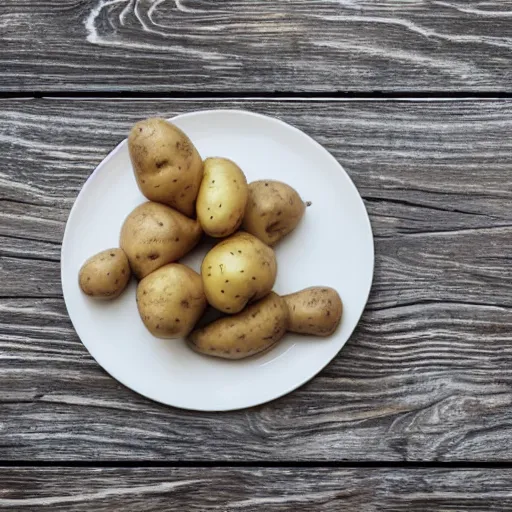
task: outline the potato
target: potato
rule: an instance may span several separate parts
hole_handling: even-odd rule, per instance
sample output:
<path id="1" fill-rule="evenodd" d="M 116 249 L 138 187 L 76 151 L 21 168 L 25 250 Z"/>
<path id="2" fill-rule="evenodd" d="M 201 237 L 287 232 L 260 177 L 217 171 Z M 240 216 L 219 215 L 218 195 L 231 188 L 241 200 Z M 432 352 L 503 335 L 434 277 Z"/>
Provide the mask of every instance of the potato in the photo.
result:
<path id="1" fill-rule="evenodd" d="M 205 292 L 208 302 L 217 309 L 223 312 L 231 314 L 237 313 L 243 309 L 247 303 L 265 296 L 270 292 L 276 279 L 277 265 L 274 251 L 252 235 L 242 232 L 238 232 L 215 246 L 207 253 L 202 263 L 201 272 Z"/>
<path id="2" fill-rule="evenodd" d="M 137 289 L 137 303 L 140 316 L 147 329 L 155 336 L 161 338 L 180 338 L 188 335 L 205 310 L 206 304 L 201 278 L 196 272 L 184 265 L 176 263 L 172 263 L 164 266 L 153 272 L 139 282 Z"/>
<path id="3" fill-rule="evenodd" d="M 128 259 L 123 250 L 117 248 L 113 248 L 101 252 L 93 256 L 86 261 L 81 268 L 79 274 L 79 286 L 86 295 L 96 298 L 106 300 L 114 299 L 120 295 L 126 287 L 131 275 Z"/>
<path id="4" fill-rule="evenodd" d="M 249 186 L 249 197 L 243 222 L 243 229 L 257 237 L 268 245 L 273 246 L 296 227 L 304 213 L 306 205 L 294 189 L 282 182 L 269 180 L 251 182 Z"/>
<path id="5" fill-rule="evenodd" d="M 342 302 L 340 296 L 334 289 L 327 287 L 312 287 L 283 297 L 288 307 L 290 314 L 290 321 L 288 329 L 293 332 L 304 334 L 310 334 L 318 336 L 327 336 L 333 333 L 339 324 L 341 319 L 343 308 Z"/>
<path id="6" fill-rule="evenodd" d="M 205 233 L 213 237 L 222 237 L 229 236 L 237 230 L 242 222 L 247 201 L 248 193 L 247 181 L 243 172 L 233 161 L 223 158 L 207 158 L 204 162 L 204 176 L 200 187 L 196 205 L 197 217 Z"/>
<path id="7" fill-rule="evenodd" d="M 230 359 L 242 359 L 266 350 L 278 342 L 286 332 L 288 321 L 288 311 L 285 301 L 275 293 L 271 293 L 264 298 L 249 306 L 243 311 L 235 315 L 219 319 L 205 327 L 192 331 L 188 339 L 189 344 L 195 351 L 205 354 Z"/>
<path id="8" fill-rule="evenodd" d="M 319 336 L 327 336 L 333 333 L 339 324 L 342 313 L 342 303 L 338 294 L 334 289 L 326 287 L 313 287 L 282 297 L 272 292 L 262 299 L 246 308 L 242 312 L 216 320 L 204 327 L 199 327 L 193 330 L 188 338 L 188 343 L 195 351 L 205 354 L 228 359 L 241 359 L 263 351 L 271 347 L 281 339 L 287 330 L 294 332 Z"/>
<path id="9" fill-rule="evenodd" d="M 162 266 L 177 260 L 189 252 L 199 241 L 202 232 L 198 222 L 190 219 L 177 211 L 164 205 L 152 202 L 147 202 L 134 209 L 126 219 L 121 230 L 120 245 L 127 255 L 131 267 L 136 276 L 140 279 Z"/>
<path id="10" fill-rule="evenodd" d="M 188 216 L 193 216 L 195 212 L 195 203 L 203 175 L 203 162 L 198 152 L 186 134 L 174 125 L 163 119 L 151 118 L 136 123 L 129 134 L 128 143 L 129 151 L 137 183 L 143 195 L 152 201 L 163 203 L 176 209 Z"/>

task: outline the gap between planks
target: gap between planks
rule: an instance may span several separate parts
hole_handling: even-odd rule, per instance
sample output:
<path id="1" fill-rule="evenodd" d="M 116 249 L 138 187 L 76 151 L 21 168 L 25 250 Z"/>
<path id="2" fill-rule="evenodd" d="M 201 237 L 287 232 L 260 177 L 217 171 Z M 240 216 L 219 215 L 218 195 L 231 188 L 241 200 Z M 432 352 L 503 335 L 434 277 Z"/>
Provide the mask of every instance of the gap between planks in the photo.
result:
<path id="1" fill-rule="evenodd" d="M 174 101 L 199 101 L 204 100 L 233 101 L 326 102 L 467 102 L 512 100 L 512 93 L 499 93 L 487 92 L 481 93 L 459 92 L 454 93 L 438 92 L 424 92 L 406 93 L 379 92 L 367 93 L 362 92 L 352 93 L 305 93 L 281 92 L 267 93 L 259 92 L 239 94 L 229 93 L 203 92 L 199 93 L 189 92 L 171 92 L 167 94 L 135 91 L 110 92 L 106 91 L 84 91 L 73 92 L 58 92 L 34 91 L 27 93 L 0 92 L 0 101 L 61 100 L 74 101 L 95 100 L 142 101 L 151 100 Z"/>
<path id="2" fill-rule="evenodd" d="M 61 461 L 43 460 L 0 460 L 0 468 L 33 467 L 80 468 L 195 468 L 212 468 L 281 469 L 305 468 L 320 469 L 324 468 L 341 469 L 452 469 L 512 469 L 512 461 L 496 461 L 492 462 L 478 461 L 361 461 L 302 461 L 298 460 L 268 461 L 251 460 L 247 461 L 219 461 L 197 460 L 184 461 L 132 460 L 107 461 L 95 460 L 81 461 L 65 460 Z"/>

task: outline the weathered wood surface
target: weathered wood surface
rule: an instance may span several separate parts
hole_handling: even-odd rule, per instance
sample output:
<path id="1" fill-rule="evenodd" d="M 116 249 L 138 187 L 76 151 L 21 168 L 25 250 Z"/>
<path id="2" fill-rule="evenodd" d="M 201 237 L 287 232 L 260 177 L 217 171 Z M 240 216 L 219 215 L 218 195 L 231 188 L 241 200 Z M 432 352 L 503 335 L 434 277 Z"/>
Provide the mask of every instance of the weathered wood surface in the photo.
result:
<path id="1" fill-rule="evenodd" d="M 241 512 L 270 510 L 274 511 L 383 512 L 425 512 L 510 511 L 512 507 L 512 473 L 511 469 L 459 470 L 435 469 L 316 469 L 188 468 L 126 469 L 0 468 L 0 510 L 27 512 L 51 511 L 56 512 L 109 512 L 113 510 L 160 512 L 204 512 L 208 511 Z"/>
<path id="2" fill-rule="evenodd" d="M 484 2 L 453 0 L 382 1 L 378 0 L 281 0 L 277 1 L 149 0 L 3 0 L 0 4 L 0 91 L 89 91 L 141 90 L 156 92 L 182 91 L 267 92 L 281 91 L 310 92 L 361 91 L 509 91 L 512 83 L 512 12 L 509 0 L 491 0 Z"/>
<path id="3" fill-rule="evenodd" d="M 34 100 L 0 103 L 0 237 L 0 460 L 353 460 L 511 460 L 512 451 L 512 187 L 512 102 L 344 102 L 84 101 Z M 59 260 L 60 243 L 69 209 L 84 181 L 101 159 L 124 137 L 133 121 L 149 115 L 171 116 L 177 113 L 215 107 L 246 108 L 275 115 L 307 131 L 337 157 L 357 184 L 371 216 L 376 242 L 376 269 L 373 291 L 360 325 L 344 349 L 322 373 L 299 390 L 272 403 L 249 410 L 223 414 L 208 414 L 182 411 L 152 403 L 118 384 L 97 366 L 74 333 L 61 296 Z"/>

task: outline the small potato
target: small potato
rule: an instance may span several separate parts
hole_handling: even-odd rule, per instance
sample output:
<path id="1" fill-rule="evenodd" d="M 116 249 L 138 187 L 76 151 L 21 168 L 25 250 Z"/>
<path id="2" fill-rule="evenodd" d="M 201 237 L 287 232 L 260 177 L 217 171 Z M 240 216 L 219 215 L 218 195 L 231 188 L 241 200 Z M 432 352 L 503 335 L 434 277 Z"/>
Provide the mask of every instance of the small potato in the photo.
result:
<path id="1" fill-rule="evenodd" d="M 153 201 L 165 204 L 174 208 L 191 218 L 195 212 L 195 203 L 203 175 L 203 162 L 195 147 L 186 134 L 174 125 L 163 119 L 151 118 L 139 122 L 132 128 L 128 140 L 129 152 L 138 186 L 145 197 Z"/>
<path id="2" fill-rule="evenodd" d="M 269 180 L 251 182 L 249 186 L 249 195 L 243 223 L 243 229 L 257 237 L 269 246 L 273 246 L 296 227 L 303 216 L 306 206 L 298 194 L 293 188 L 282 182 Z"/>
<path id="3" fill-rule="evenodd" d="M 196 205 L 198 219 L 205 233 L 213 237 L 222 237 L 229 236 L 237 230 L 242 222 L 247 201 L 248 191 L 246 177 L 240 168 L 233 161 L 223 158 L 207 158 L 204 162 L 204 177 L 200 187 Z"/>
<path id="4" fill-rule="evenodd" d="M 230 359 L 240 359 L 254 355 L 269 348 L 278 342 L 286 332 L 288 323 L 288 311 L 285 301 L 275 293 L 271 293 L 264 298 L 248 307 L 238 314 L 217 320 L 203 328 L 194 330 L 188 338 L 189 345 L 197 352 L 213 356 Z"/>
<path id="5" fill-rule="evenodd" d="M 215 246 L 207 253 L 202 263 L 201 272 L 205 293 L 209 303 L 214 307 L 222 312 L 231 314 L 238 313 L 251 301 L 260 299 L 270 292 L 275 282 L 277 270 L 277 264 L 274 251 L 255 237 L 247 233 L 238 232 Z"/>
<path id="6" fill-rule="evenodd" d="M 312 287 L 283 297 L 288 307 L 290 315 L 290 321 L 288 329 L 293 332 L 304 334 L 310 334 L 318 336 L 327 336 L 333 333 L 339 324 L 341 319 L 343 308 L 342 302 L 340 296 L 334 289 L 327 287 Z"/>
<path id="7" fill-rule="evenodd" d="M 79 286 L 86 295 L 99 299 L 108 300 L 116 298 L 123 292 L 127 285 L 131 275 L 129 263 L 124 251 L 118 248 L 113 248 L 101 252 L 93 256 L 86 261 L 81 268 L 79 274 Z"/>
<path id="8" fill-rule="evenodd" d="M 135 275 L 140 279 L 162 266 L 166 264 L 177 260 L 185 255 L 198 243 L 202 232 L 198 222 L 190 219 L 177 211 L 164 205 L 152 202 L 147 202 L 134 209 L 126 219 L 121 229 L 120 246 L 125 252 Z"/>
<path id="9" fill-rule="evenodd" d="M 164 266 L 153 272 L 139 282 L 137 289 L 137 303 L 140 316 L 147 329 L 155 336 L 161 338 L 181 338 L 187 336 L 203 313 L 206 307 L 206 301 L 200 276 L 190 268 L 181 264 L 173 263 Z"/>

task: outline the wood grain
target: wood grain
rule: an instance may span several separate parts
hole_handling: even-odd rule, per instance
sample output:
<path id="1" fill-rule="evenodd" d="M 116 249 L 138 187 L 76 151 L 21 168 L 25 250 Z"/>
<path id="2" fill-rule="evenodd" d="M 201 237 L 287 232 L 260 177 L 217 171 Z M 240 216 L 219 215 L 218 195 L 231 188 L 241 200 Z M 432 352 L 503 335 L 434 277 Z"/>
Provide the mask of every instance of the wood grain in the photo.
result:
<path id="1" fill-rule="evenodd" d="M 263 92 L 414 91 L 510 91 L 512 80 L 512 35 L 510 29 L 512 11 L 508 0 L 469 2 L 462 0 L 418 0 L 410 3 L 399 0 L 319 0 L 313 3 L 307 0 L 252 1 L 168 0 L 4 0 L 0 6 L 0 91 L 117 91 L 124 90 L 158 92 Z"/>
<path id="2" fill-rule="evenodd" d="M 319 460 L 387 460 L 498 461 L 512 458 L 512 214 L 510 208 L 512 193 L 512 101 L 415 102 L 171 101 L 32 100 L 3 102 L 0 112 L 0 237 L 0 460 Z M 155 404 L 136 395 L 105 374 L 82 347 L 67 317 L 60 289 L 59 249 L 65 221 L 76 194 L 92 170 L 126 134 L 133 121 L 151 115 L 171 116 L 177 113 L 213 107 L 244 108 L 275 115 L 307 131 L 337 157 L 357 184 L 369 210 L 376 240 L 376 270 L 373 290 L 363 320 L 345 348 L 320 375 L 292 394 L 264 406 L 227 414 L 207 414 L 182 411 Z"/>
<path id="3" fill-rule="evenodd" d="M 443 510 L 458 512 L 489 510 L 497 512 L 509 511 L 512 506 L 512 471 L 508 469 L 473 469 L 459 470 L 437 469 L 341 469 L 295 468 L 267 469 L 245 468 L 198 468 L 176 469 L 170 468 L 136 469 L 0 468 L 0 510 L 69 512 L 78 512 L 122 510 L 126 512 L 145 511 L 186 512 L 201 511 L 245 512 L 261 510 L 283 511 L 396 512 L 431 512 Z"/>

